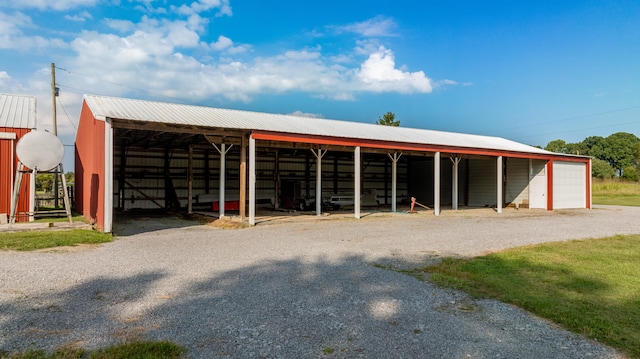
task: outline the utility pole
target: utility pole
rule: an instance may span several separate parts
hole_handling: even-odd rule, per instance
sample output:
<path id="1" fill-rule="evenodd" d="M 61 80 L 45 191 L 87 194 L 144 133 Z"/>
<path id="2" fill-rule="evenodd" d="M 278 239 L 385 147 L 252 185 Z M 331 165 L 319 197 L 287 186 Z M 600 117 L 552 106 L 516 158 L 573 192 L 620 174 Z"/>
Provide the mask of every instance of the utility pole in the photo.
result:
<path id="1" fill-rule="evenodd" d="M 55 82 L 55 64 L 51 62 L 51 74 L 52 82 L 51 80 L 52 102 L 52 113 L 53 129 L 52 133 L 57 137 L 57 119 L 56 98 L 58 95 L 58 89 Z M 58 198 L 58 166 L 55 167 L 54 174 L 54 182 L 53 180 L 54 188 L 53 190 L 54 194 L 54 207 L 58 208 L 59 203 Z"/>

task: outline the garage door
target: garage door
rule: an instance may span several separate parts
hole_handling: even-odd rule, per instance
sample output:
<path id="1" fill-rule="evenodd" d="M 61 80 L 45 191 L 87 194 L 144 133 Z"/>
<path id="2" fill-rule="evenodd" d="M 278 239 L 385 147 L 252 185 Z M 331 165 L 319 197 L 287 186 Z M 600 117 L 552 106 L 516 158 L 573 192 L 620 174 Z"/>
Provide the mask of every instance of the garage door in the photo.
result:
<path id="1" fill-rule="evenodd" d="M 587 182 L 585 177 L 586 173 L 585 163 L 555 161 L 553 164 L 553 209 L 572 208 L 586 208 L 586 188 Z"/>

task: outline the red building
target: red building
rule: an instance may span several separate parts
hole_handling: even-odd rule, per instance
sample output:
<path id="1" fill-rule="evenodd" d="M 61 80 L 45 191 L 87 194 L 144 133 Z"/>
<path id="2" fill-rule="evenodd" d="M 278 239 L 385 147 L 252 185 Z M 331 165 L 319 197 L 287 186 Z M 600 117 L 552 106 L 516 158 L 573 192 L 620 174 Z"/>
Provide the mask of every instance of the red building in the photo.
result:
<path id="1" fill-rule="evenodd" d="M 36 128 L 36 97 L 27 96 L 0 94 L 0 222 L 5 223 L 10 214 L 11 206 L 11 201 L 18 162 L 16 154 L 16 144 L 24 135 Z M 23 214 L 33 212 L 34 207 L 33 194 L 35 180 L 31 175 L 27 175 L 23 178 L 17 212 L 22 215 L 17 216 L 16 221 L 27 221 L 30 216 Z"/>
<path id="2" fill-rule="evenodd" d="M 196 206 L 225 215 L 224 210 L 235 211 L 254 226 L 257 207 L 268 203 L 274 208 L 310 207 L 313 202 L 318 216 L 322 211 L 322 203 L 333 203 L 336 198 L 348 198 L 356 218 L 360 218 L 360 208 L 364 206 L 387 206 L 396 213 L 396 205 L 413 197 L 433 208 L 434 214 L 463 207 L 493 208 L 499 213 L 506 207 L 541 209 L 591 208 L 591 161 L 589 157 L 554 153 L 498 137 L 467 134 L 254 112 L 99 96 L 85 95 L 75 145 L 76 210 L 105 232 L 111 232 L 115 213 L 122 219 L 128 212 L 173 211 L 180 208 L 190 214 Z"/>

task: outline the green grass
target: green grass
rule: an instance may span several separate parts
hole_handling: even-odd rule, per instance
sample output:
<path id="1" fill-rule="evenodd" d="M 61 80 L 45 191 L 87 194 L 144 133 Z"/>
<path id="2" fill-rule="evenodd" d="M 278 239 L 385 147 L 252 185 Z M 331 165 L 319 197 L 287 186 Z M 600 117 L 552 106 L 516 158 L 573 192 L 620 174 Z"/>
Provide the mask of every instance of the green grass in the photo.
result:
<path id="1" fill-rule="evenodd" d="M 617 205 L 630 206 L 640 206 L 640 182 L 635 182 L 616 180 L 594 180 L 592 186 L 593 198 L 593 204 Z"/>
<path id="2" fill-rule="evenodd" d="M 72 230 L 64 231 L 38 231 L 22 232 L 0 233 L 0 250 L 11 250 L 26 251 L 63 246 L 72 246 L 80 244 L 93 244 L 109 242 L 113 240 L 112 235 L 90 230 Z"/>
<path id="3" fill-rule="evenodd" d="M 177 359 L 184 358 L 185 349 L 169 341 L 138 341 L 127 343 L 114 345 L 88 354 L 84 349 L 59 349 L 49 355 L 44 350 L 28 350 L 10 355 L 6 354 L 0 353 L 0 359 L 80 359 L 84 358 L 93 359 Z"/>
<path id="4" fill-rule="evenodd" d="M 637 257 L 640 252 L 640 235 L 631 235 L 589 240 L 556 243 L 516 248 L 472 259 L 446 259 L 437 265 L 415 271 L 432 273 L 431 279 L 440 285 L 465 290 L 473 296 L 493 298 L 516 305 L 535 314 L 557 323 L 568 329 L 619 349 L 633 358 L 640 358 L 640 262 Z"/>
<path id="5" fill-rule="evenodd" d="M 62 222 L 68 222 L 68 219 L 65 214 L 64 216 L 54 217 L 43 217 L 37 218 L 33 221 L 36 222 L 46 222 L 44 223 L 53 222 L 57 223 Z M 72 220 L 74 223 L 78 222 L 87 223 L 87 221 L 82 215 L 74 214 L 72 216 Z"/>

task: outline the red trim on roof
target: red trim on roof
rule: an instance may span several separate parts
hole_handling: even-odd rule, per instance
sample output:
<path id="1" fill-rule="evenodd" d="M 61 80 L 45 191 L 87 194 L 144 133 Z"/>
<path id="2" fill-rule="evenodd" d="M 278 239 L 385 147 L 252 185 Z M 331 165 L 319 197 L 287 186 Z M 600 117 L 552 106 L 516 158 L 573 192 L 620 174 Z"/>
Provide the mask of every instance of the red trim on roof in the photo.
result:
<path id="1" fill-rule="evenodd" d="M 564 161 L 573 162 L 589 162 L 589 157 L 583 157 L 565 156 L 561 154 L 542 154 L 518 152 L 500 150 L 445 146 L 441 145 L 432 145 L 398 142 L 383 141 L 364 139 L 346 138 L 315 135 L 286 133 L 256 130 L 252 132 L 253 138 L 259 140 L 303 143 L 323 145 L 329 145 L 383 149 L 387 149 L 397 151 L 443 152 L 447 153 L 477 155 L 494 156 L 505 156 L 515 158 L 526 158 L 546 160 L 550 160 L 556 158 L 560 158 Z"/>

